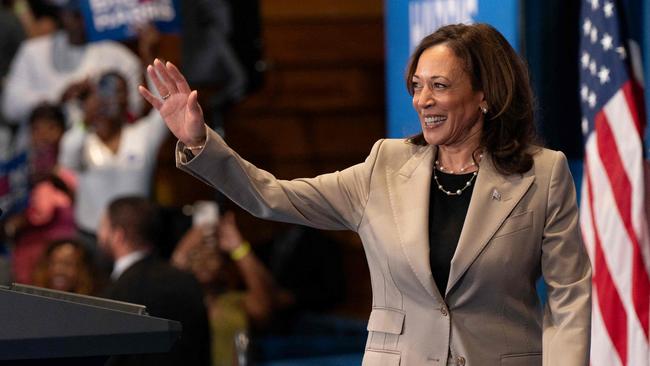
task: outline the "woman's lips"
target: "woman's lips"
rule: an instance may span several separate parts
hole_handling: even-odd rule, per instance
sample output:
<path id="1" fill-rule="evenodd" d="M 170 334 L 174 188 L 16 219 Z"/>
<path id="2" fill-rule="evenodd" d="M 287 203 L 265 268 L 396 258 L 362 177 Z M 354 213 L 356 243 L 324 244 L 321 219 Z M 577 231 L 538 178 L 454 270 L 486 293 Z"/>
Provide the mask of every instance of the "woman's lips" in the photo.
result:
<path id="1" fill-rule="evenodd" d="M 439 115 L 425 115 L 424 118 L 424 123 L 426 127 L 434 127 L 441 124 L 445 121 L 447 120 L 447 116 Z"/>

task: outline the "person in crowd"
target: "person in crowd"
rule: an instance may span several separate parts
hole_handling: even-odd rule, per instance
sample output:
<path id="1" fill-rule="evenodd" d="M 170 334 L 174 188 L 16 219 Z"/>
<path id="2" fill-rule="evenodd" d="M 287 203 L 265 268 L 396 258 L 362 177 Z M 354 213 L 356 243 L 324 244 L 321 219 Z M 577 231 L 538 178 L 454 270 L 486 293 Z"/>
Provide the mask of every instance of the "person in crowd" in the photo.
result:
<path id="1" fill-rule="evenodd" d="M 152 184 L 151 180 L 155 166 L 159 147 L 167 135 L 167 130 L 158 113 L 154 111 L 133 123 L 128 123 L 128 89 L 126 79 L 116 72 L 109 71 L 102 74 L 97 82 L 93 84 L 84 100 L 85 123 L 75 125 L 66 132 L 61 142 L 61 152 L 59 158 L 61 166 L 71 169 L 77 174 L 78 188 L 75 203 L 75 219 L 80 230 L 92 239 L 96 232 L 102 212 L 111 200 L 121 195 L 134 195 L 149 196 Z"/>
<path id="2" fill-rule="evenodd" d="M 271 316 L 274 285 L 272 276 L 251 250 L 250 244 L 244 240 L 238 229 L 233 212 L 227 212 L 219 222 L 217 228 L 192 227 L 181 240 L 172 256 L 172 264 L 178 268 L 191 272 L 203 287 L 210 324 L 212 341 L 212 366 L 228 366 L 233 364 L 235 335 L 242 331 L 248 331 L 250 327 L 264 327 Z M 243 278 L 245 290 L 238 290 L 237 277 Z"/>
<path id="3" fill-rule="evenodd" d="M 181 338 L 175 343 L 170 353 L 126 356 L 118 357 L 112 365 L 152 365 L 156 366 L 173 365 L 210 365 L 210 336 L 207 316 L 200 285 L 192 275 L 177 269 L 156 256 L 155 250 L 160 230 L 160 217 L 156 206 L 145 198 L 130 196 L 116 199 L 110 202 L 102 218 L 98 237 L 100 248 L 114 260 L 114 267 L 111 277 L 112 282 L 105 291 L 104 296 L 112 299 L 146 305 L 149 315 L 180 321 L 183 328 Z"/>
<path id="4" fill-rule="evenodd" d="M 196 96 L 174 64 L 157 61 L 147 69 L 161 98 L 141 86 L 140 92 L 160 113 L 179 141 L 176 148 L 177 165 L 215 188 L 256 216 L 326 229 L 348 229 L 358 232 L 364 244 L 372 281 L 373 305 L 368 324 L 369 335 L 362 365 L 589 365 L 591 302 L 591 267 L 580 237 L 575 190 L 565 155 L 534 145 L 533 97 L 525 64 L 499 32 L 489 24 L 446 25 L 423 39 L 412 54 L 406 81 L 423 132 L 410 139 L 382 139 L 375 144 L 365 162 L 341 171 L 308 179 L 280 180 L 246 161 L 227 146 L 218 134 L 206 127 Z M 548 292 L 547 304 L 541 306 L 534 282 L 543 276 Z"/>
<path id="5" fill-rule="evenodd" d="M 93 294 L 96 289 L 96 284 L 94 275 L 94 271 L 89 253 L 83 244 L 75 239 L 67 238 L 54 241 L 48 244 L 47 248 L 39 264 L 35 269 L 33 273 L 33 284 L 37 286 L 63 291 L 87 295 Z"/>
<path id="6" fill-rule="evenodd" d="M 30 181 L 32 185 L 48 177 L 58 169 L 57 165 L 58 161 L 59 145 L 62 137 L 66 129 L 65 122 L 65 118 L 62 110 L 59 106 L 46 103 L 39 105 L 32 111 L 28 120 L 30 131 L 30 149 L 29 153 L 30 173 Z"/>
<path id="7" fill-rule="evenodd" d="M 44 104 L 34 109 L 29 118 L 30 136 L 30 146 L 29 157 L 30 177 L 29 182 L 32 187 L 30 191 L 28 205 L 25 211 L 13 216 L 6 221 L 4 227 L 5 231 L 13 242 L 12 260 L 14 277 L 17 282 L 28 284 L 32 283 L 32 272 L 49 244 L 53 240 L 74 236 L 76 229 L 73 214 L 73 206 L 76 181 L 74 174 L 68 170 L 56 166 L 59 144 L 65 128 L 64 116 L 60 108 L 54 105 Z"/>
<path id="8" fill-rule="evenodd" d="M 63 103 L 70 107 L 70 119 L 75 120 L 74 103 L 69 103 L 88 91 L 91 78 L 109 70 L 118 70 L 125 78 L 128 86 L 127 91 L 130 113 L 138 117 L 142 103 L 136 89 L 142 78 L 142 68 L 138 57 L 121 44 L 110 41 L 103 41 L 88 43 L 84 28 L 84 22 L 81 14 L 79 0 L 65 0 L 60 12 L 60 17 L 63 29 L 54 33 L 30 39 L 24 42 L 19 49 L 12 63 L 6 80 L 5 91 L 2 98 L 2 109 L 6 118 L 17 123 L 23 122 L 34 107 L 41 102 Z"/>
<path id="9" fill-rule="evenodd" d="M 10 64 L 20 45 L 26 36 L 25 31 L 19 19 L 16 15 L 10 8 L 3 4 L 0 8 L 0 37 L 0 50 L 3 50 L 0 54 L 0 95 L 2 94 L 4 79 L 8 72 Z"/>

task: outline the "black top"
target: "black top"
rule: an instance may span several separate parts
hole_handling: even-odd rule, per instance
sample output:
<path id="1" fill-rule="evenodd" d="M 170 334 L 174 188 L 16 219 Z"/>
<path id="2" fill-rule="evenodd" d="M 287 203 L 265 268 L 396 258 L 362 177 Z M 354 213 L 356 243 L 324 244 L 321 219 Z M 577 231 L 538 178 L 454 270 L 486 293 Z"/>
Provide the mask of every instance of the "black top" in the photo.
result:
<path id="1" fill-rule="evenodd" d="M 472 179 L 472 184 L 459 195 L 448 195 L 439 189 L 437 184 L 432 174 L 430 190 L 429 217 L 429 230 L 430 264 L 434 280 L 442 296 L 444 297 L 449 276 L 451 261 L 455 252 L 467 212 L 476 178 Z M 473 175 L 473 173 L 454 175 L 437 171 L 433 169 L 438 178 L 438 182 L 443 186 L 445 190 L 454 192 L 463 188 Z"/>

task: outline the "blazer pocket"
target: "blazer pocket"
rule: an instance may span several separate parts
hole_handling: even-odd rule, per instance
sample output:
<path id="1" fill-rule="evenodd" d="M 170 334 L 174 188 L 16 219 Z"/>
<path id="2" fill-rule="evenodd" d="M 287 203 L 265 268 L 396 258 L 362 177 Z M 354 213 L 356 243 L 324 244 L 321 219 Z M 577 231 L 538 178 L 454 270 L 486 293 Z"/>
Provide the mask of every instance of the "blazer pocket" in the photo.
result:
<path id="1" fill-rule="evenodd" d="M 506 219 L 503 223 L 500 228 L 495 234 L 492 238 L 497 238 L 503 236 L 519 231 L 526 229 L 532 225 L 533 221 L 533 211 L 528 211 L 516 214 Z"/>
<path id="2" fill-rule="evenodd" d="M 381 308 L 373 308 L 371 312 L 367 327 L 368 331 L 380 332 L 398 335 L 402 335 L 405 316 L 404 313 L 395 309 Z"/>
<path id="3" fill-rule="evenodd" d="M 375 350 L 366 350 L 363 357 L 362 366 L 399 366 L 401 361 L 401 356 L 399 352 L 391 352 Z"/>
<path id="4" fill-rule="evenodd" d="M 542 352 L 530 352 L 528 353 L 522 353 L 502 355 L 501 358 L 501 366 L 542 366 Z"/>

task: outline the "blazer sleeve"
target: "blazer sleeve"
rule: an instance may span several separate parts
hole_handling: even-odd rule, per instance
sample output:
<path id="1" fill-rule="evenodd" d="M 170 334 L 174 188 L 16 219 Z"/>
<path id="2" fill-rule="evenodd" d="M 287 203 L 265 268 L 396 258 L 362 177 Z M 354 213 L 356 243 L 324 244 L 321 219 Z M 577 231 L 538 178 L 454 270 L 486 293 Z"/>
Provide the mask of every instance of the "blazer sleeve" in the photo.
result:
<path id="1" fill-rule="evenodd" d="M 255 216 L 273 220 L 299 224 L 327 230 L 339 230 L 348 229 L 356 232 L 361 221 L 369 194 L 371 177 L 383 139 L 377 142 L 365 162 L 355 165 L 344 170 L 315 177 L 290 180 L 278 180 L 270 173 L 258 168 L 242 158 L 224 142 L 222 138 L 211 129 L 207 129 L 207 140 L 204 148 L 190 161 L 186 161 L 182 143 L 178 142 L 176 149 L 176 158 L 177 166 L 220 191 L 234 202 Z"/>
<path id="2" fill-rule="evenodd" d="M 575 189 L 566 158 L 563 153 L 558 152 L 553 165 L 549 185 L 547 209 L 542 248 L 542 271 L 548 290 L 548 300 L 544 310 L 543 351 L 543 366 L 567 365 L 576 366 L 589 364 L 591 325 L 591 265 L 582 241 L 579 226 Z"/>

